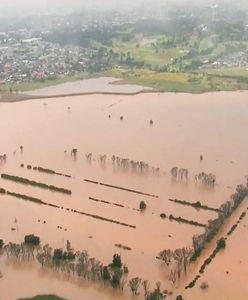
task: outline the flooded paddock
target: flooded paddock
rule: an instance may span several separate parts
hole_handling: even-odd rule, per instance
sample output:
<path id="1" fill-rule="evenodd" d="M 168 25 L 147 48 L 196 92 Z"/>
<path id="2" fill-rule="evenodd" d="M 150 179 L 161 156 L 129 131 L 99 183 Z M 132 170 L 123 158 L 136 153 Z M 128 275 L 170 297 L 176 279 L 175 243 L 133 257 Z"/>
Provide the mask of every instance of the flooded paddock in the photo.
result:
<path id="1" fill-rule="evenodd" d="M 114 78 L 110 77 L 101 77 L 99 78 L 87 79 L 64 83 L 53 86 L 51 86 L 25 92 L 26 95 L 37 96 L 54 96 L 68 94 L 90 93 L 95 92 L 122 93 L 126 94 L 131 93 L 136 93 L 145 90 L 152 90 L 149 88 L 137 85 L 122 84 L 118 84 L 119 79 Z"/>
<path id="2" fill-rule="evenodd" d="M 0 125 L 1 131 L 0 154 L 7 154 L 7 162 L 0 162 L 0 172 L 72 190 L 72 195 L 66 195 L 32 186 L 0 179 L 0 187 L 12 192 L 23 194 L 38 198 L 45 202 L 59 206 L 58 208 L 32 203 L 6 195 L 0 195 L 0 237 L 6 242 L 21 242 L 26 234 L 33 233 L 41 237 L 42 244 L 49 243 L 53 248 L 66 247 L 66 241 L 70 240 L 71 244 L 75 250 L 86 250 L 105 264 L 111 263 L 113 253 L 120 253 L 123 261 L 129 268 L 129 278 L 138 276 L 151 282 L 152 288 L 158 280 L 167 290 L 173 290 L 190 295 L 190 299 L 215 299 L 215 294 L 225 283 L 226 277 L 222 276 L 215 280 L 211 277 L 217 265 L 221 273 L 231 252 L 238 251 L 243 234 L 239 230 L 229 239 L 233 250 L 228 249 L 229 241 L 225 253 L 217 256 L 204 275 L 211 286 L 204 295 L 197 285 L 192 291 L 183 292 L 184 284 L 191 280 L 194 274 L 190 274 L 174 286 L 168 279 L 169 275 L 165 265 L 155 258 L 161 250 L 192 247 L 192 236 L 203 232 L 204 228 L 160 218 L 161 213 L 195 221 L 201 224 L 207 224 L 207 220 L 216 218 L 216 212 L 178 204 L 168 200 L 177 199 L 193 202 L 199 201 L 203 204 L 216 209 L 231 196 L 237 185 L 244 182 L 244 176 L 248 174 L 247 156 L 248 144 L 246 133 L 248 126 L 248 92 L 220 92 L 200 95 L 183 94 L 141 94 L 136 96 L 118 95 L 92 95 L 21 102 L 12 104 L 0 102 Z M 127 288 L 123 295 L 112 294 L 107 290 L 89 285 L 85 288 L 58 278 L 53 274 L 42 274 L 39 267 L 15 267 L 7 265 L 3 256 L 0 261 L 0 267 L 3 277 L 0 281 L 0 287 L 5 300 L 13 300 L 19 297 L 48 293 L 57 294 L 72 299 L 95 299 L 128 298 L 132 295 Z M 144 171 L 127 166 L 123 167 L 112 163 L 112 155 L 135 161 L 143 161 L 155 168 Z M 195 182 L 194 176 L 201 172 L 216 174 L 216 183 L 214 187 L 203 185 Z M 188 181 L 172 179 L 170 169 L 175 166 L 189 169 Z M 54 170 L 59 173 L 67 174 L 72 177 L 49 174 L 27 169 L 28 164 Z M 231 263 L 232 272 L 228 278 L 238 277 L 245 265 Z M 19 288 L 13 289 L 7 288 L 15 281 L 20 282 L 25 280 L 32 282 L 32 289 L 22 284 Z M 139 211 L 140 201 L 145 201 L 147 208 L 144 212 Z M 117 248 L 114 244 L 121 244 L 130 247 L 130 251 Z M 92 218 L 89 214 L 103 217 L 108 220 Z M 71 155 L 71 149 L 77 149 L 77 156 Z M 88 153 L 93 153 L 90 160 L 84 156 Z M 76 214 L 71 210 L 83 212 L 88 215 Z M 101 161 L 99 155 L 106 156 L 106 161 Z M 134 227 L 123 226 L 119 223 L 131 225 Z M 237 243 L 233 243 L 232 239 L 237 239 Z M 108 222 L 114 219 L 117 223 Z M 237 260 L 240 255 L 236 252 Z M 234 299 L 226 297 L 222 299 Z"/>

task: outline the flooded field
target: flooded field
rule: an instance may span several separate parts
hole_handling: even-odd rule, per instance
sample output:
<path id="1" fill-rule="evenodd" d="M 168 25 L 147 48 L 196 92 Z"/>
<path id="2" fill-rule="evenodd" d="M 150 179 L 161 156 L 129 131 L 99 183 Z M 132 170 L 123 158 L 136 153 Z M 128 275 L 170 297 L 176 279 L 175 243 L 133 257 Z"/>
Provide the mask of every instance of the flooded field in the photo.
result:
<path id="1" fill-rule="evenodd" d="M 217 256 L 209 266 L 205 274 L 203 274 L 199 282 L 198 286 L 187 293 L 185 293 L 185 298 L 195 300 L 200 299 L 204 300 L 213 299 L 227 300 L 236 299 L 247 299 L 248 295 L 248 290 L 246 284 L 246 280 L 248 273 L 248 261 L 247 257 L 248 245 L 247 233 L 248 229 L 248 220 L 245 218 L 235 232 L 227 241 L 227 246 L 225 250 Z M 206 291 L 202 291 L 199 287 L 203 282 L 208 282 L 209 287 Z M 246 205 L 247 207 L 247 200 Z"/>
<path id="2" fill-rule="evenodd" d="M 146 88 L 138 85 L 118 84 L 119 79 L 108 77 L 100 77 L 102 78 L 97 78 L 80 80 L 72 82 L 69 82 L 57 85 L 38 89 L 25 92 L 26 95 L 37 96 L 52 96 L 70 94 L 90 93 L 95 92 L 101 92 L 122 93 L 126 94 L 131 93 L 136 93 L 145 90 L 150 90 L 150 88 Z"/>
<path id="3" fill-rule="evenodd" d="M 207 291 L 201 291 L 199 286 L 185 293 L 184 287 L 194 276 L 194 269 L 174 285 L 168 280 L 170 275 L 164 263 L 155 258 L 161 250 L 192 247 L 192 236 L 203 232 L 205 228 L 160 218 L 161 213 L 194 221 L 204 225 L 218 214 L 214 211 L 198 209 L 169 201 L 169 198 L 197 202 L 215 209 L 229 199 L 238 184 L 243 183 L 248 172 L 247 156 L 248 144 L 246 133 L 248 126 L 248 92 L 221 92 L 200 95 L 182 94 L 143 94 L 135 96 L 119 95 L 93 95 L 21 102 L 13 104 L 0 102 L 0 124 L 1 132 L 0 155 L 7 154 L 7 162 L 0 162 L 0 172 L 68 189 L 73 193 L 69 195 L 18 183 L 0 178 L 0 187 L 12 192 L 23 194 L 38 198 L 45 202 L 59 206 L 59 208 L 32 203 L 6 195 L 0 195 L 0 238 L 7 242 L 21 242 L 26 234 L 33 233 L 40 236 L 43 244 L 48 243 L 54 248 L 65 247 L 68 239 L 75 250 L 86 250 L 105 264 L 111 263 L 113 253 L 120 253 L 123 261 L 129 268 L 129 278 L 138 276 L 151 282 L 151 289 L 158 280 L 168 290 L 187 295 L 188 299 L 215 299 L 227 282 L 235 284 L 232 290 L 241 289 L 242 281 L 234 280 L 241 272 L 245 279 L 247 263 L 245 248 L 241 250 L 239 246 L 247 229 L 247 219 L 227 242 L 227 249 L 217 256 L 204 275 L 210 286 Z M 12 300 L 22 297 L 48 293 L 66 297 L 70 299 L 128 299 L 132 297 L 127 287 L 123 294 L 116 294 L 106 288 L 84 283 L 66 281 L 55 274 L 43 271 L 37 266 L 11 264 L 5 257 L 0 257 L 0 270 L 3 276 L 0 280 L 0 290 L 5 300 Z M 120 165 L 111 159 L 113 155 L 135 162 L 146 162 L 151 167 L 140 170 L 129 165 Z M 215 187 L 195 182 L 194 177 L 201 172 L 216 174 Z M 188 168 L 189 180 L 174 180 L 171 175 L 171 167 Z M 28 164 L 51 169 L 72 177 L 66 177 L 27 169 Z M 229 221 L 230 227 L 248 203 L 248 200 Z M 223 299 L 234 299 L 234 295 L 223 289 Z M 139 208 L 141 200 L 146 203 L 147 209 L 142 212 Z M 132 248 L 128 250 L 116 248 L 116 243 Z M 20 282 L 14 289 L 10 289 L 13 281 Z M 77 149 L 76 155 L 71 155 L 71 149 Z M 105 219 L 95 219 L 92 215 L 100 216 Z M 236 259 L 227 266 L 234 254 Z M 85 214 L 73 213 L 74 209 Z M 92 153 L 89 159 L 84 155 Z M 32 282 L 32 288 L 25 283 Z M 247 299 L 240 294 L 239 299 Z M 144 299 L 142 294 L 136 299 Z"/>

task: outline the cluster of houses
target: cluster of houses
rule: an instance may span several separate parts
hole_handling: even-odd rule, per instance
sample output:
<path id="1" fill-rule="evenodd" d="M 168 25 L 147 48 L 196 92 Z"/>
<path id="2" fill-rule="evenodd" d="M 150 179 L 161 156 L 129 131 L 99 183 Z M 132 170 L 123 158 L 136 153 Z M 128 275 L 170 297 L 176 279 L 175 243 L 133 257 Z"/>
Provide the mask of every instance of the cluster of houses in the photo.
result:
<path id="1" fill-rule="evenodd" d="M 118 13 L 114 13 L 110 16 L 106 13 L 108 15 L 88 14 L 83 15 L 79 14 L 60 16 L 43 16 L 44 21 L 41 25 L 39 18 L 36 20 L 29 20 L 32 25 L 26 28 L 20 29 L 16 26 L 15 30 L 11 30 L 4 32 L 0 32 L 0 84 L 11 83 L 9 84 L 28 82 L 45 79 L 53 79 L 60 76 L 73 75 L 76 73 L 85 71 L 91 63 L 93 57 L 97 56 L 97 50 L 86 47 L 81 47 L 73 45 L 68 45 L 64 46 L 51 42 L 46 41 L 41 37 L 62 28 L 67 31 L 72 31 L 80 29 L 83 32 L 94 29 L 104 29 L 109 30 L 114 26 L 118 26 L 136 18 L 133 15 L 128 17 L 124 14 Z"/>
<path id="2" fill-rule="evenodd" d="M 114 66 L 130 61 L 128 55 L 124 60 L 107 47 L 100 47 L 102 41 L 94 43 L 94 47 L 81 43 L 73 43 L 84 46 L 68 45 L 62 46 L 48 39 L 44 40 L 43 37 L 52 32 L 80 32 L 95 31 L 104 39 L 104 35 L 101 36 L 101 32 L 105 32 L 107 37 L 112 28 L 117 28 L 124 24 L 136 24 L 141 31 L 145 30 L 143 23 L 139 24 L 136 20 L 143 21 L 148 17 L 148 11 L 137 12 L 135 11 L 129 13 L 121 12 L 112 12 L 85 14 L 80 13 L 69 15 L 43 16 L 37 20 L 33 17 L 24 24 L 29 24 L 26 28 L 18 29 L 18 23 L 13 31 L 13 29 L 0 32 L 0 89 L 2 84 L 10 84 L 30 82 L 38 80 L 54 79 L 63 76 L 70 76 L 80 72 L 89 71 L 101 71 L 114 65 Z M 188 69 L 223 67 L 244 67 L 248 68 L 248 49 L 241 48 L 237 47 L 237 51 L 226 54 L 228 51 L 220 57 L 216 58 L 209 54 L 194 66 L 188 66 Z M 168 15 L 157 11 L 155 15 L 153 9 L 149 14 L 149 18 L 153 17 L 156 20 L 166 20 L 169 22 L 175 17 L 184 21 L 188 18 L 192 18 L 192 10 L 182 7 L 181 9 L 171 10 Z M 182 60 L 171 58 L 171 63 L 163 66 L 159 66 L 158 70 L 169 72 L 181 71 L 182 67 Z M 208 28 L 207 23 L 202 23 L 193 31 L 194 35 L 198 32 L 202 35 L 207 34 Z M 180 51 L 181 57 L 187 58 L 191 55 L 194 59 L 198 53 L 193 49 L 191 52 L 183 47 Z M 143 46 L 155 43 L 156 38 L 150 36 L 144 39 Z M 245 41 L 248 34 L 248 25 L 246 25 L 243 31 L 244 34 L 243 39 Z M 156 22 L 147 23 L 148 28 L 156 26 Z M 214 11 L 218 10 L 218 6 L 206 7 Z M 136 67 L 142 67 L 141 62 L 137 62 Z M 201 14 L 206 10 L 195 10 Z M 118 37 L 118 30 L 115 32 Z M 127 37 L 123 34 L 123 39 Z M 126 63 L 130 66 L 132 63 Z M 78 38 L 77 34 L 74 38 Z M 218 16 L 220 19 L 220 12 Z"/>
<path id="3" fill-rule="evenodd" d="M 71 75 L 75 73 L 84 71 L 89 55 L 86 49 L 74 46 L 67 46 L 63 47 L 57 44 L 44 41 L 40 38 L 29 38 L 27 33 L 27 37 L 22 39 L 14 37 L 14 32 L 8 33 L 1 32 L 0 35 L 0 83 L 16 83 L 29 82 L 34 80 L 51 79 L 55 78 L 61 75 Z"/>
<path id="4" fill-rule="evenodd" d="M 204 66 L 205 68 L 212 67 L 216 68 L 219 67 L 244 67 L 248 68 L 248 47 L 246 50 L 234 52 L 230 54 L 222 56 L 217 60 L 211 63 L 212 64 L 207 64 Z"/>

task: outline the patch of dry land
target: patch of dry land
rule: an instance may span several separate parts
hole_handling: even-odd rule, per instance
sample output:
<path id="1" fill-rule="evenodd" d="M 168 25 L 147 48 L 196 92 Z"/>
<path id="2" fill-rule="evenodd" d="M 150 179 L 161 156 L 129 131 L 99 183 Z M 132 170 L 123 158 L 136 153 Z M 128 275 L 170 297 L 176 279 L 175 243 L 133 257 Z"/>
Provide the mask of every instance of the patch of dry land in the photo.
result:
<path id="1" fill-rule="evenodd" d="M 247 129 L 248 125 L 248 92 L 217 92 L 197 95 L 166 93 L 152 93 L 136 95 L 89 95 L 37 100 L 13 103 L 0 103 L 0 126 L 1 130 L 0 155 L 7 154 L 7 159 L 0 159 L 0 173 L 16 176 L 70 190 L 73 194 L 64 194 L 34 185 L 0 178 L 0 188 L 13 193 L 31 196 L 51 205 L 39 204 L 6 194 L 0 194 L 0 237 L 6 244 L 10 242 L 21 243 L 25 235 L 32 233 L 40 237 L 42 245 L 49 243 L 50 247 L 66 249 L 68 239 L 75 251 L 87 250 L 91 257 L 95 257 L 107 266 L 112 260 L 113 254 L 117 253 L 121 255 L 122 262 L 128 266 L 129 272 L 126 276 L 127 283 L 132 278 L 137 276 L 150 282 L 150 290 L 154 289 L 156 282 L 161 282 L 161 287 L 171 292 L 166 299 L 174 299 L 181 294 L 185 300 L 214 299 L 224 300 L 233 299 L 246 300 L 248 296 L 247 277 L 247 237 L 248 223 L 246 215 L 239 221 L 240 214 L 248 208 L 248 199 L 244 198 L 231 215 L 222 222 L 222 226 L 213 239 L 207 244 L 197 260 L 182 268 L 178 277 L 178 267 L 181 263 L 172 255 L 168 264 L 156 258 L 163 249 L 175 250 L 184 248 L 193 249 L 192 236 L 205 233 L 208 220 L 218 218 L 218 211 L 201 208 L 174 202 L 168 199 L 177 199 L 192 203 L 199 201 L 202 206 L 217 209 L 234 193 L 238 184 L 245 183 L 245 177 L 248 173 L 247 157 L 248 149 Z M 1 299 L 12 300 L 44 294 L 53 294 L 69 300 L 95 299 L 134 299 L 127 284 L 123 290 L 113 289 L 107 284 L 85 280 L 58 271 L 42 268 L 36 260 L 25 262 L 9 257 L 4 252 L 0 257 L 0 283 Z M 218 252 L 196 282 L 194 288 L 184 289 L 199 273 L 200 267 L 216 248 L 216 240 L 226 236 L 226 247 Z M 203 172 L 215 175 L 215 181 L 195 180 L 195 175 Z M 188 169 L 188 177 L 172 176 L 171 171 L 173 167 Z M 141 284 L 136 299 L 144 299 L 144 291 Z M 51 173 L 32 168 L 38 166 L 55 171 Z M 230 236 L 226 234 L 236 222 L 238 226 Z M 146 209 L 139 211 L 141 201 L 145 201 Z M 208 282 L 208 289 L 201 289 L 202 282 Z"/>

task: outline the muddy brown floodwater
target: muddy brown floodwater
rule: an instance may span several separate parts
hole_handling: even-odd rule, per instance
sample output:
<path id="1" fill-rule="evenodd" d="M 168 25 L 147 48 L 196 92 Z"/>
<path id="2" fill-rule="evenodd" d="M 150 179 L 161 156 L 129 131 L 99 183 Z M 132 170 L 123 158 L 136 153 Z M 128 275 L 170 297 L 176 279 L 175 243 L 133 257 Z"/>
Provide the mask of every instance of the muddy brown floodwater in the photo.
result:
<path id="1" fill-rule="evenodd" d="M 248 92 L 220 92 L 199 95 L 183 94 L 143 94 L 135 96 L 95 95 L 39 100 L 16 103 L 0 103 L 0 125 L 1 131 L 0 154 L 8 154 L 7 162 L 0 165 L 0 172 L 23 177 L 72 190 L 72 195 L 65 195 L 0 179 L 0 186 L 10 191 L 25 194 L 39 198 L 46 202 L 115 220 L 135 226 L 136 228 L 126 227 L 51 207 L 37 205 L 7 196 L 0 196 L 0 237 L 6 242 L 21 242 L 25 234 L 33 233 L 41 237 L 42 243 L 48 243 L 53 247 L 65 247 L 68 239 L 76 250 L 85 250 L 105 263 L 109 263 L 114 253 L 121 253 L 123 262 L 129 266 L 129 277 L 139 276 L 150 281 L 152 286 L 160 280 L 163 287 L 177 292 L 185 293 L 182 287 L 195 276 L 193 272 L 174 286 L 168 281 L 168 271 L 155 257 L 163 249 L 175 249 L 181 247 L 191 247 L 192 236 L 203 232 L 203 228 L 161 219 L 160 214 L 179 216 L 205 224 L 217 215 L 214 211 L 199 210 L 168 201 L 169 197 L 193 202 L 198 201 L 211 207 L 217 208 L 230 197 L 237 184 L 244 182 L 244 176 L 248 174 L 247 154 L 248 150 L 248 140 L 246 136 L 248 125 Z M 49 293 L 56 294 L 72 299 L 129 299 L 131 295 L 127 288 L 123 295 L 89 284 L 77 284 L 60 279 L 56 275 L 42 272 L 37 266 L 11 266 L 3 256 L 0 260 L 0 267 L 3 277 L 0 281 L 0 290 L 4 300 L 13 300 L 20 297 Z M 191 299 L 214 299 L 220 289 L 227 296 L 228 291 L 224 287 L 227 279 L 234 283 L 233 290 L 241 288 L 242 283 L 234 280 L 240 273 L 245 275 L 244 263 L 231 264 L 229 277 L 223 275 L 216 280 L 211 277 L 217 268 L 224 271 L 227 263 L 224 255 L 216 257 L 214 263 L 207 269 L 205 277 L 212 287 L 203 296 L 198 286 L 193 291 L 187 291 Z M 148 162 L 151 166 L 160 167 L 160 174 L 139 172 L 113 167 L 111 160 L 112 153 L 124 158 Z M 216 174 L 216 188 L 204 187 L 194 182 L 194 175 L 202 171 Z M 171 181 L 170 169 L 175 166 L 189 168 L 189 179 L 187 183 Z M 72 178 L 46 174 L 20 167 L 20 163 L 49 168 L 72 176 Z M 83 179 L 88 179 L 156 195 L 158 198 L 133 193 L 87 182 Z M 226 250 L 228 258 L 234 251 L 238 262 L 242 231 L 237 231 L 232 239 L 237 239 L 237 243 L 232 243 L 232 250 Z M 123 205 L 125 207 L 120 207 L 90 200 L 89 197 Z M 147 205 L 147 210 L 143 213 L 136 210 L 143 199 Z M 106 153 L 107 160 L 105 165 L 99 163 L 97 157 Z M 115 244 L 120 244 L 133 248 L 129 252 L 116 247 Z M 74 148 L 78 149 L 77 159 L 72 159 L 70 152 Z M 90 163 L 85 160 L 85 153 L 92 153 L 93 157 Z M 22 154 L 19 148 L 22 144 L 24 148 Z M 17 227 L 17 231 L 12 231 L 11 227 Z M 47 221 L 45 225 L 37 220 Z M 61 226 L 64 230 L 59 230 L 56 226 Z M 244 282 L 243 290 L 248 290 Z M 221 299 L 234 299 L 223 296 Z M 144 299 L 141 294 L 137 299 Z M 237 299 L 248 299 L 241 296 Z M 152 118 L 153 126 L 149 125 Z M 199 161 L 202 154 L 203 162 Z"/>

